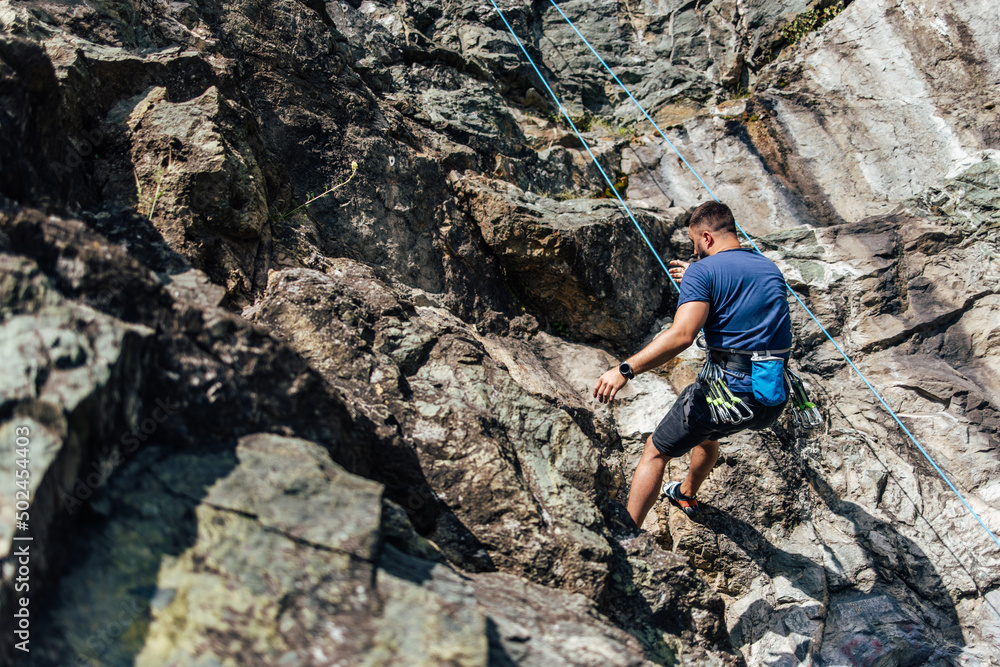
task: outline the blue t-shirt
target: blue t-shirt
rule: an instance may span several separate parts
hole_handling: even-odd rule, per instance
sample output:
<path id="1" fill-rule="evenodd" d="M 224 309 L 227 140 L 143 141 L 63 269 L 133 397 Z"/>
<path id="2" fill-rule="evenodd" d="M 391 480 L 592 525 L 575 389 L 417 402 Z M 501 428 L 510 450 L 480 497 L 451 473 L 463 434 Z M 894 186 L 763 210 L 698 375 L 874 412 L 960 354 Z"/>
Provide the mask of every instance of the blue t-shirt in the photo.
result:
<path id="1" fill-rule="evenodd" d="M 791 325 L 785 285 L 781 272 L 773 262 L 762 255 L 749 249 L 734 249 L 717 253 L 692 264 L 686 269 L 681 282 L 678 305 L 692 301 L 709 302 L 709 312 L 704 329 L 707 344 L 711 347 L 730 348 L 749 351 L 790 348 L 792 343 Z M 735 389 L 744 382 L 728 382 Z"/>

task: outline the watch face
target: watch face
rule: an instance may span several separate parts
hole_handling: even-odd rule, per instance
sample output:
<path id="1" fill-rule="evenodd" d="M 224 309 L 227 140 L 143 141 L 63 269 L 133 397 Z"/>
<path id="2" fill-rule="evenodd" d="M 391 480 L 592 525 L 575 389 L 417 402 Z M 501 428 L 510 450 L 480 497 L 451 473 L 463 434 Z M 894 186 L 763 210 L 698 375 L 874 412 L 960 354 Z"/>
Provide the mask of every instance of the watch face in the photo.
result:
<path id="1" fill-rule="evenodd" d="M 634 379 L 634 374 L 629 364 L 627 363 L 622 363 L 619 368 L 620 373 L 625 377 L 629 379 Z"/>

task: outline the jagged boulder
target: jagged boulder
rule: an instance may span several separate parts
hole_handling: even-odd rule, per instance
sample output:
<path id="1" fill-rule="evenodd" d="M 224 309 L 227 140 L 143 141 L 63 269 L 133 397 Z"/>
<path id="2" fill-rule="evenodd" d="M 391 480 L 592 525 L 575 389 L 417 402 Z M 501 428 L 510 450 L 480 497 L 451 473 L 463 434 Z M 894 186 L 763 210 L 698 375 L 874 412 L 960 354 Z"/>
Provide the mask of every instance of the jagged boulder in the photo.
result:
<path id="1" fill-rule="evenodd" d="M 670 303 L 673 291 L 669 280 L 632 221 L 622 213 L 617 201 L 576 200 L 562 203 L 532 196 L 504 182 L 467 178 L 454 182 L 460 200 L 478 225 L 486 243 L 497 256 L 508 285 L 530 312 L 544 319 L 550 327 L 586 341 L 605 341 L 621 347 L 634 346 L 645 334 L 660 309 Z M 642 214 L 636 219 L 654 247 L 666 246 L 672 229 L 666 220 Z"/>
<path id="2" fill-rule="evenodd" d="M 333 462 L 324 448 L 306 441 L 257 434 L 242 439 L 236 449 L 237 465 L 206 489 L 190 483 L 184 458 L 154 467 L 148 472 L 197 503 L 198 540 L 174 562 L 162 568 L 157 578 L 157 594 L 164 602 L 154 607 L 149 633 L 135 664 L 181 663 L 208 659 L 266 663 L 313 664 L 345 659 L 354 664 L 391 664 L 402 654 L 408 660 L 470 665 L 484 665 L 487 649 L 484 620 L 466 583 L 445 566 L 415 559 L 381 542 L 382 504 L 380 484 L 349 474 Z"/>
<path id="3" fill-rule="evenodd" d="M 232 292 L 246 293 L 251 288 L 255 257 L 261 234 L 268 217 L 264 178 L 248 139 L 255 131 L 245 112 L 233 108 L 213 86 L 196 98 L 175 104 L 168 100 L 166 88 L 156 87 L 137 103 L 127 117 L 139 210 L 157 226 L 170 246 L 198 266 L 207 267 L 213 279 Z"/>
<path id="4" fill-rule="evenodd" d="M 291 271 L 273 274 L 265 297 L 250 314 L 256 321 L 269 325 L 298 348 L 382 428 L 382 432 L 413 451 L 423 479 L 421 487 L 400 490 L 397 500 L 419 515 L 440 505 L 448 511 L 413 521 L 434 526 L 430 534 L 453 560 L 474 571 L 500 569 L 521 573 L 543 583 L 567 587 L 598 597 L 607 585 L 609 549 L 597 506 L 599 451 L 568 414 L 525 393 L 485 351 L 471 330 L 442 310 L 416 307 L 400 299 L 366 267 L 341 259 L 329 275 L 311 271 Z"/>

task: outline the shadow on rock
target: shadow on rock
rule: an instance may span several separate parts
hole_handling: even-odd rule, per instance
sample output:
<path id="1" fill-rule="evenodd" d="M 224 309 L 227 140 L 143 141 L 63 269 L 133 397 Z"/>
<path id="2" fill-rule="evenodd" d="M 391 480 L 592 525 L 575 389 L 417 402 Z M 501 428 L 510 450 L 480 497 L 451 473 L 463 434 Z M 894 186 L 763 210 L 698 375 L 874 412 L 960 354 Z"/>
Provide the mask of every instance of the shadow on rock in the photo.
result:
<path id="1" fill-rule="evenodd" d="M 611 576 L 612 583 L 603 604 L 605 612 L 621 627 L 639 639 L 649 660 L 662 664 L 673 664 L 678 658 L 676 644 L 666 642 L 664 633 L 675 636 L 696 647 L 695 654 L 689 654 L 690 646 L 684 649 L 685 660 L 701 651 L 701 659 L 720 658 L 727 664 L 742 665 L 743 661 L 735 654 L 725 626 L 723 601 L 692 568 L 687 558 L 663 549 L 649 533 L 641 532 L 637 535 L 609 540 L 613 552 Z M 618 535 L 628 535 L 635 529 L 623 506 L 610 500 L 603 508 L 608 522 Z"/>
<path id="2" fill-rule="evenodd" d="M 793 488 L 807 482 L 835 517 L 821 534 L 816 511 L 808 522 L 816 531 L 811 538 L 792 537 L 788 542 L 800 552 L 779 548 L 751 524 L 731 514 L 708 510 L 697 521 L 729 539 L 767 576 L 763 586 L 755 578 L 752 592 L 729 607 L 731 615 L 738 615 L 729 632 L 735 647 L 753 647 L 763 664 L 792 665 L 811 659 L 815 665 L 890 665 L 947 664 L 965 644 L 957 612 L 942 578 L 920 547 L 887 522 L 871 515 L 858 505 L 839 498 L 825 481 L 803 461 L 790 466 L 781 444 L 776 451 L 770 437 L 761 439 L 777 470 Z"/>
<path id="3" fill-rule="evenodd" d="M 349 473 L 330 459 L 325 447 L 301 439 L 258 433 L 227 443 L 179 451 L 164 443 L 146 448 L 119 470 L 84 512 L 77 561 L 67 569 L 42 607 L 48 610 L 39 630 L 46 638 L 44 650 L 32 652 L 33 666 L 194 664 L 195 658 L 221 664 L 278 664 L 294 658 L 293 664 L 326 664 L 320 656 L 337 656 L 353 664 L 367 654 L 377 665 L 393 651 L 419 659 L 420 651 L 452 648 L 472 655 L 486 650 L 481 618 L 463 581 L 443 565 L 436 549 L 412 530 L 403 509 L 384 498 L 382 485 Z M 429 645 L 406 644 L 425 640 L 421 632 L 435 638 Z"/>
<path id="4" fill-rule="evenodd" d="M 159 571 L 196 543 L 198 527 L 195 509 L 216 481 L 227 476 L 238 464 L 232 444 L 186 454 L 172 454 L 169 450 L 154 446 L 144 449 L 124 465 L 78 514 L 76 528 L 81 536 L 66 547 L 74 553 L 70 564 L 39 606 L 47 611 L 40 620 L 39 634 L 47 639 L 31 653 L 31 665 L 131 665 L 144 646 L 149 628 L 151 611 L 170 604 L 177 590 L 158 587 Z"/>

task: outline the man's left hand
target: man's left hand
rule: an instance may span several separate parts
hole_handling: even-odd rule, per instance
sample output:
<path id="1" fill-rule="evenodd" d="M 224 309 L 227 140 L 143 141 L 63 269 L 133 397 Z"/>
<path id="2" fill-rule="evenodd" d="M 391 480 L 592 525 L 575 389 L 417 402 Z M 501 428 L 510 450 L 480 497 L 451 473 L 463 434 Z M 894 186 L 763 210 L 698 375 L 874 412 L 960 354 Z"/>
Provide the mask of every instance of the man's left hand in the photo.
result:
<path id="1" fill-rule="evenodd" d="M 627 379 L 622 375 L 618 368 L 612 368 L 605 373 L 600 377 L 592 395 L 602 403 L 610 403 L 621 388 L 627 383 Z"/>

